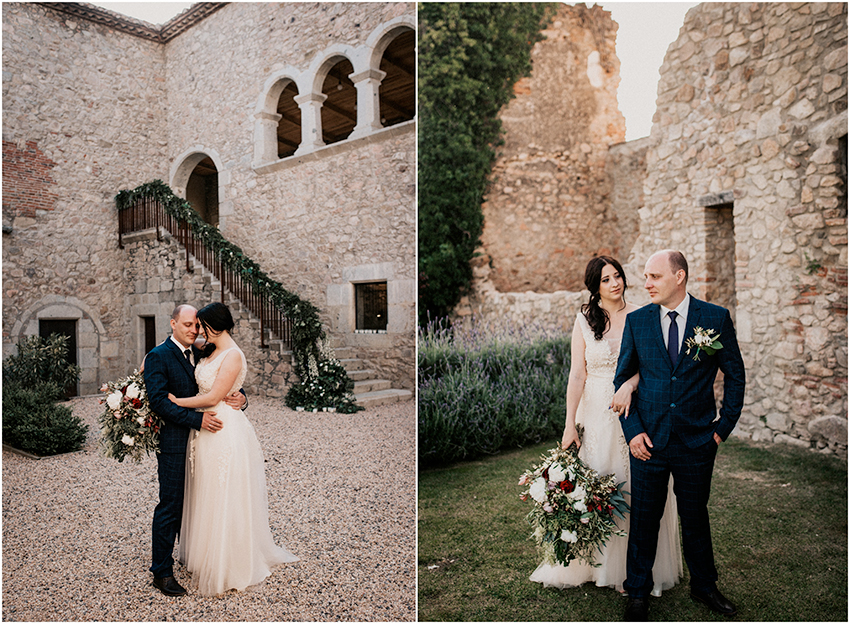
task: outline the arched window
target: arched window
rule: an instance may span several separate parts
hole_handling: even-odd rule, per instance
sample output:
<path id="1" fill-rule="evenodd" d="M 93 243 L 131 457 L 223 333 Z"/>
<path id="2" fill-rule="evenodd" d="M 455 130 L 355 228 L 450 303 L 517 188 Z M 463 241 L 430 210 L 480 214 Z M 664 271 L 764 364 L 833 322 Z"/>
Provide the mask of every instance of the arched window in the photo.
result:
<path id="1" fill-rule="evenodd" d="M 386 74 L 380 85 L 380 112 L 382 127 L 388 127 L 414 118 L 416 108 L 415 103 L 415 32 L 410 29 L 403 29 L 389 44 L 383 53 L 380 64 L 380 70 Z"/>
<path id="2" fill-rule="evenodd" d="M 349 76 L 353 71 L 352 63 L 347 59 L 342 59 L 330 68 L 323 83 L 322 92 L 327 98 L 322 105 L 321 118 L 322 138 L 325 144 L 331 144 L 346 139 L 351 133 L 357 122 L 357 91 Z"/>
<path id="3" fill-rule="evenodd" d="M 293 155 L 301 142 L 302 133 L 301 126 L 301 110 L 294 98 L 299 94 L 295 82 L 289 82 L 280 94 L 276 111 L 281 116 L 277 128 L 277 158 L 283 158 Z"/>
<path id="4" fill-rule="evenodd" d="M 186 199 L 204 221 L 215 226 L 219 226 L 218 170 L 210 157 L 206 155 L 195 167 L 189 177 L 186 187 Z"/>

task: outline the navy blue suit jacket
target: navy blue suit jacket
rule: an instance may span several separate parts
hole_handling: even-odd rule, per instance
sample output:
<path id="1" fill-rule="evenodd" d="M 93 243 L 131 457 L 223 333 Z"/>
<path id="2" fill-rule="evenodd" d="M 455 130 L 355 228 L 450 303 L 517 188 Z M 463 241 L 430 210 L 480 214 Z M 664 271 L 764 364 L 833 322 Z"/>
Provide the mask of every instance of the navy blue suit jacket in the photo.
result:
<path id="1" fill-rule="evenodd" d="M 627 442 L 641 433 L 647 433 L 655 449 L 663 449 L 674 430 L 688 447 L 695 448 L 707 443 L 716 432 L 724 441 L 735 427 L 743 406 L 745 383 L 745 370 L 730 314 L 727 309 L 691 297 L 685 333 L 676 366 L 672 366 L 663 338 L 660 319 L 660 307 L 656 304 L 649 304 L 629 314 L 626 320 L 614 384 L 616 390 L 638 371 L 641 378 L 627 418 L 619 417 Z M 719 340 L 724 347 L 710 356 L 700 351 L 700 361 L 694 361 L 695 349 L 686 354 L 686 340 L 694 336 L 696 326 L 720 332 Z M 719 419 L 713 389 L 718 368 L 724 372 L 724 393 Z"/>
<path id="2" fill-rule="evenodd" d="M 160 453 L 185 453 L 191 428 L 200 430 L 204 414 L 193 409 L 177 406 L 168 399 L 168 394 L 172 392 L 177 398 L 193 397 L 199 392 L 194 376 L 194 370 L 176 344 L 169 338 L 146 354 L 144 368 L 144 377 L 150 406 L 164 421 L 160 434 Z M 193 347 L 195 362 L 199 361 L 200 351 Z"/>

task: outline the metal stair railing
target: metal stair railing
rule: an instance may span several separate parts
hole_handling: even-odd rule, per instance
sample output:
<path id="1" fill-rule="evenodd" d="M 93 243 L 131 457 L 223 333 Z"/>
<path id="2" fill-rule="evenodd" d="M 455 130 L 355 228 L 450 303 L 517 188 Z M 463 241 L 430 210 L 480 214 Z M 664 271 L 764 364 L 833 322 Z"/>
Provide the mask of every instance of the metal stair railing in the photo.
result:
<path id="1" fill-rule="evenodd" d="M 194 272 L 191 260 L 192 255 L 219 280 L 221 285 L 221 302 L 225 303 L 225 291 L 229 290 L 260 322 L 261 348 L 268 348 L 264 334 L 267 329 L 285 343 L 287 347 L 291 347 L 292 321 L 263 293 L 256 292 L 252 284 L 225 264 L 221 256 L 221 250 L 199 239 L 186 221 L 180 220 L 166 213 L 161 204 L 155 197 L 140 197 L 131 205 L 118 211 L 119 227 L 119 247 L 123 249 L 123 235 L 155 228 L 158 241 L 162 241 L 162 228 L 166 229 L 186 250 L 186 270 L 190 273 Z"/>

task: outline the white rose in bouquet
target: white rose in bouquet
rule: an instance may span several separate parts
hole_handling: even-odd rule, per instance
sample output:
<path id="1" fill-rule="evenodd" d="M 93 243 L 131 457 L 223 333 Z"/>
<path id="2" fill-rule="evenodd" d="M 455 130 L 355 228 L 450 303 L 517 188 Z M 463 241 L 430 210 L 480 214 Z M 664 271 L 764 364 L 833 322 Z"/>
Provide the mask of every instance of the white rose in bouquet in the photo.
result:
<path id="1" fill-rule="evenodd" d="M 567 496 L 574 501 L 583 501 L 586 497 L 586 492 L 584 488 L 579 485 Z"/>
<path id="2" fill-rule="evenodd" d="M 529 490 L 529 495 L 536 501 L 542 505 L 547 499 L 547 493 L 548 489 L 546 480 L 540 477 L 534 481 Z"/>
<path id="3" fill-rule="evenodd" d="M 572 531 L 566 530 L 568 529 L 563 529 L 561 533 L 560 539 L 565 542 L 574 543 L 578 541 L 578 537 L 576 533 Z"/>
<path id="4" fill-rule="evenodd" d="M 134 445 L 136 439 L 126 434 L 122 436 L 122 441 L 125 445 L 130 446 Z"/>
<path id="5" fill-rule="evenodd" d="M 563 468 L 559 463 L 554 463 L 549 467 L 548 472 L 549 480 L 556 483 L 560 483 L 566 479 L 566 473 Z"/>
<path id="6" fill-rule="evenodd" d="M 122 396 L 121 392 L 116 391 L 108 395 L 106 399 L 107 404 L 111 410 L 116 410 L 119 408 L 121 404 Z"/>
<path id="7" fill-rule="evenodd" d="M 140 389 L 138 385 L 134 382 L 127 387 L 126 396 L 132 399 L 139 398 L 140 393 Z"/>
<path id="8" fill-rule="evenodd" d="M 144 426 L 146 419 L 144 416 L 141 416 L 136 419 L 139 425 Z"/>

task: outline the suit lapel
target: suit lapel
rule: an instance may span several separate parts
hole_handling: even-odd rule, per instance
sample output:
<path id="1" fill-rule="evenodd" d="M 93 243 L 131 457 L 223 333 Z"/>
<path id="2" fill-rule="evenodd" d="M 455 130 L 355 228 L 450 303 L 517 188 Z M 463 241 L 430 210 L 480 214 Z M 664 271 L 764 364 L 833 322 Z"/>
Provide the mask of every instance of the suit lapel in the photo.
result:
<path id="1" fill-rule="evenodd" d="M 660 307 L 656 304 L 650 304 L 650 311 L 651 317 L 649 321 L 652 335 L 652 339 L 658 348 L 665 354 L 665 358 L 669 365 L 670 362 L 669 357 L 664 341 L 661 324 L 660 311 Z"/>
<path id="2" fill-rule="evenodd" d="M 693 337 L 695 333 L 694 331 L 695 327 L 701 324 L 702 309 L 701 302 L 692 296 L 691 296 L 685 330 L 681 345 L 680 351 L 676 366 L 674 370 L 683 365 L 683 361 L 687 358 L 692 360 L 694 354 L 686 355 L 686 342 L 689 337 Z"/>
<path id="3" fill-rule="evenodd" d="M 189 362 L 183 353 L 177 345 L 169 337 L 166 342 L 174 356 L 178 358 L 180 362 L 184 369 L 190 377 L 194 380 L 194 370 Z"/>

